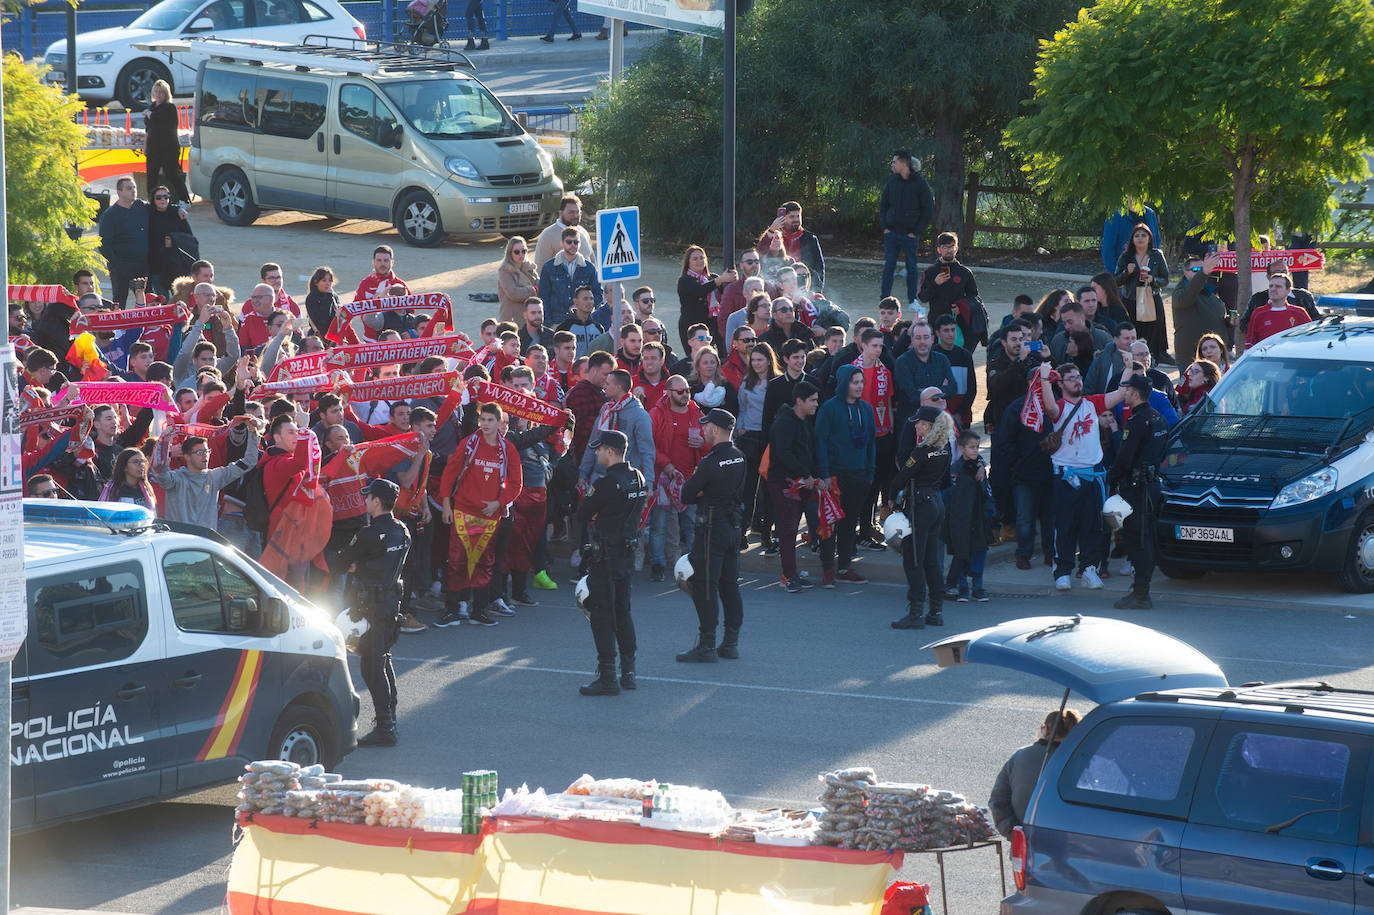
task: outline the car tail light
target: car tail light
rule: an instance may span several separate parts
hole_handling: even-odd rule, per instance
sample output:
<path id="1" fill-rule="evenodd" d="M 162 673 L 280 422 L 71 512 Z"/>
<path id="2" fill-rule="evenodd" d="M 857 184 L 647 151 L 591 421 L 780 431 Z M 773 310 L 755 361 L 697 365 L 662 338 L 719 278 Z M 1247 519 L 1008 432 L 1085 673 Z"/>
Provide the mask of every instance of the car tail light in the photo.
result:
<path id="1" fill-rule="evenodd" d="M 366 34 L 364 26 L 361 23 L 355 24 L 354 30 L 359 39 L 366 40 Z"/>
<path id="2" fill-rule="evenodd" d="M 1025 891 L 1028 868 L 1028 843 L 1023 827 L 1018 826 L 1013 829 L 1011 840 L 1011 866 L 1015 886 L 1018 891 Z"/>

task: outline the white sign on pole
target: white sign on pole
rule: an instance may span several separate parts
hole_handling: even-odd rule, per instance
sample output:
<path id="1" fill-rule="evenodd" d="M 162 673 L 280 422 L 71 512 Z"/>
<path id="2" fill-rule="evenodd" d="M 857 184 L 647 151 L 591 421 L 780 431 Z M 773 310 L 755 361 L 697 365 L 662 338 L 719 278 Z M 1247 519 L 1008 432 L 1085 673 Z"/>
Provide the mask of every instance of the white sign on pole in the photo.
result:
<path id="1" fill-rule="evenodd" d="M 668 29 L 720 38 L 723 32 L 724 14 L 724 0 L 578 0 L 578 12 L 647 24 Z"/>
<path id="2" fill-rule="evenodd" d="M 20 405 L 13 347 L 7 343 L 0 346 L 0 663 L 14 659 L 26 636 L 28 615 L 23 560 L 23 522 L 22 505 L 23 483 L 22 458 L 22 437 L 18 421 Z"/>
<path id="3" fill-rule="evenodd" d="M 637 206 L 598 210 L 596 215 L 598 276 L 601 283 L 639 279 L 641 273 L 641 243 L 639 227 L 639 210 Z"/>

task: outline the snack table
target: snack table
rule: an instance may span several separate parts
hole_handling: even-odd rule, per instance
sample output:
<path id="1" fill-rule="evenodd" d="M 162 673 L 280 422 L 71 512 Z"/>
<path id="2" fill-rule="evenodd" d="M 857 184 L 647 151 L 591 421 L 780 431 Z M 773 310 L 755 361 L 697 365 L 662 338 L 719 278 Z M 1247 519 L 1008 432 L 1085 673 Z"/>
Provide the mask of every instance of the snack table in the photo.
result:
<path id="1" fill-rule="evenodd" d="M 228 909 L 231 915 L 596 915 L 754 915 L 781 910 L 796 915 L 879 915 L 886 885 L 903 863 L 903 853 L 857 851 L 818 846 L 793 847 L 724 840 L 696 833 L 652 829 L 626 823 L 522 817 L 489 817 L 477 836 L 330 823 L 281 816 L 240 816 L 241 839 L 236 846 L 228 883 Z"/>

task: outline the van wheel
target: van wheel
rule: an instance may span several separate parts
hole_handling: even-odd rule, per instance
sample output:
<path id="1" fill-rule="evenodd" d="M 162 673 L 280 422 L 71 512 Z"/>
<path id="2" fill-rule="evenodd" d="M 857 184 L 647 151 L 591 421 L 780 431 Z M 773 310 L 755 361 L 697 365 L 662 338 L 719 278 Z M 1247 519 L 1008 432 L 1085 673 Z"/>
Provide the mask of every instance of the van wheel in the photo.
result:
<path id="1" fill-rule="evenodd" d="M 252 192 L 246 177 L 241 171 L 235 168 L 229 168 L 218 173 L 213 180 L 210 196 L 217 216 L 226 224 L 237 226 L 245 226 L 250 224 L 257 218 L 259 211 L 252 197 Z"/>
<path id="2" fill-rule="evenodd" d="M 268 747 L 268 758 L 286 760 L 304 766 L 322 764 L 328 769 L 338 763 L 338 740 L 334 728 L 323 713 L 311 706 L 294 703 L 285 710 L 274 728 Z"/>
<path id="3" fill-rule="evenodd" d="M 444 231 L 437 205 L 428 193 L 421 191 L 412 191 L 401 199 L 397 207 L 395 225 L 403 240 L 408 244 L 420 247 L 432 247 L 438 245 L 444 238 Z"/>
<path id="4" fill-rule="evenodd" d="M 1175 566 L 1161 562 L 1157 566 L 1158 570 L 1168 578 L 1178 580 L 1194 580 L 1202 578 L 1206 574 L 1205 570 Z"/>
<path id="5" fill-rule="evenodd" d="M 1367 593 L 1374 592 L 1374 510 L 1366 510 L 1358 521 L 1353 530 L 1345 561 L 1337 577 L 1338 583 L 1343 590 L 1353 593 Z"/>
<path id="6" fill-rule="evenodd" d="M 152 87 L 157 80 L 166 80 L 170 85 L 171 77 L 166 67 L 154 60 L 148 59 L 137 59 L 124 67 L 117 78 L 115 94 L 122 106 L 129 112 L 142 111 L 150 105 Z"/>

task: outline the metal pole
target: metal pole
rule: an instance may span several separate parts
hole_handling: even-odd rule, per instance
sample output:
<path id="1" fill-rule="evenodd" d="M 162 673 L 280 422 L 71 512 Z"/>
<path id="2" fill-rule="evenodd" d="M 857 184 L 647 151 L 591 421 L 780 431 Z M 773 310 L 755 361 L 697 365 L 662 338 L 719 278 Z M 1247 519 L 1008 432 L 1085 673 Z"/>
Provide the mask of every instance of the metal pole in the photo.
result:
<path id="1" fill-rule="evenodd" d="M 612 86 L 621 78 L 624 67 L 624 37 L 622 32 L 624 24 L 623 20 L 613 18 L 610 25 L 609 42 L 609 76 Z"/>
<path id="2" fill-rule="evenodd" d="M 9 660 L 0 662 L 0 690 L 2 697 L 0 715 L 0 731 L 4 754 L 0 762 L 0 912 L 10 912 L 10 859 L 11 795 L 10 733 L 11 723 L 12 669 Z M 5 175 L 4 118 L 3 94 L 0 92 L 0 274 L 8 283 L 7 221 Z M 18 575 L 23 579 L 22 549 L 18 558 Z M 75 60 L 74 49 L 69 47 L 69 60 Z M 75 86 L 67 86 L 69 92 L 75 92 Z M 10 370 L 10 363 L 5 363 L 4 370 Z M 75 40 L 69 36 L 69 46 Z M 7 570 L 0 569 L 0 576 Z"/>
<path id="3" fill-rule="evenodd" d="M 66 11 L 66 52 L 67 56 L 66 69 L 66 93 L 75 95 L 78 89 L 77 76 L 77 47 L 76 43 L 77 23 L 76 10 L 75 6 L 67 6 Z"/>
<path id="4" fill-rule="evenodd" d="M 1042 773 L 1055 744 L 1054 738 L 1068 701 L 1070 693 L 1070 689 L 1066 688 L 1064 692 L 1060 707 L 1052 720 L 1047 737 L 1047 745 L 1040 769 Z"/>
<path id="5" fill-rule="evenodd" d="M 735 170 L 736 110 L 736 25 L 737 0 L 724 0 L 724 83 L 722 129 L 723 134 L 722 271 L 735 264 Z"/>

